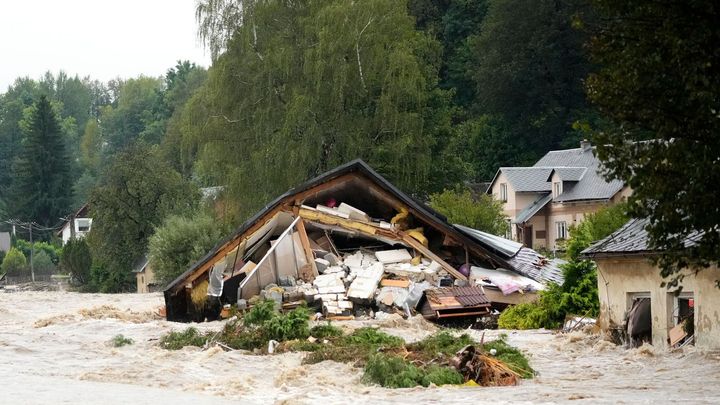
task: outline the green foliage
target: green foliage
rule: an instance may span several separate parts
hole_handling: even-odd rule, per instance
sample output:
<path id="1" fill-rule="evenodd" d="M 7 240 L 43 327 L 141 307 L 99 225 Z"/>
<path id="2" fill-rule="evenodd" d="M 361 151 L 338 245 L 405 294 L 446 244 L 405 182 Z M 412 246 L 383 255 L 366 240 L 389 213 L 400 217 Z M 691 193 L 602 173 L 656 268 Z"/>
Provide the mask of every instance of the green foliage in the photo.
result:
<path id="1" fill-rule="evenodd" d="M 530 366 L 527 358 L 521 351 L 514 347 L 509 345 L 503 337 L 499 339 L 483 343 L 483 349 L 487 352 L 495 348 L 496 352 L 495 357 L 509 366 L 509 368 L 519 374 L 521 378 L 531 378 L 534 376 L 535 372 Z"/>
<path id="2" fill-rule="evenodd" d="M 91 279 L 94 274 L 102 275 L 103 282 L 90 284 L 101 284 L 106 291 L 122 291 L 132 287 L 130 272 L 135 261 L 146 252 L 149 238 L 167 215 L 175 213 L 191 212 L 199 199 L 199 193 L 193 186 L 184 180 L 158 156 L 157 150 L 141 143 L 136 143 L 119 153 L 92 194 L 90 202 L 93 225 L 92 230 L 87 238 L 94 260 L 103 270 L 102 274 L 91 273 Z"/>
<path id="3" fill-rule="evenodd" d="M 25 136 L 22 142 L 22 149 L 13 168 L 13 182 L 11 195 L 13 200 L 14 214 L 24 220 L 32 220 L 45 227 L 51 227 L 68 211 L 72 192 L 69 162 L 63 133 L 58 118 L 47 97 L 42 96 L 29 110 L 25 127 Z"/>
<path id="4" fill-rule="evenodd" d="M 441 355 L 447 358 L 454 356 L 459 350 L 468 345 L 477 343 L 468 335 L 464 334 L 457 337 L 446 331 L 440 331 L 415 343 L 408 345 L 408 349 L 414 352 L 424 360 L 429 361 Z"/>
<path id="5" fill-rule="evenodd" d="M 278 315 L 273 317 L 264 323 L 263 327 L 266 331 L 266 336 L 270 339 L 281 341 L 296 339 L 304 339 L 311 335 L 308 324 L 308 320 L 310 313 L 309 309 L 303 305 L 285 314 Z"/>
<path id="6" fill-rule="evenodd" d="M 448 384 L 462 384 L 464 381 L 463 377 L 455 370 L 448 367 L 431 366 L 426 370 L 421 369 L 399 357 L 382 354 L 375 354 L 369 358 L 364 370 L 363 381 L 367 383 L 373 383 L 389 388 L 409 388 L 417 386 L 427 386 L 431 384 L 441 385 Z"/>
<path id="7" fill-rule="evenodd" d="M 43 252 L 49 256 L 53 264 L 58 264 L 63 250 L 62 248 L 51 243 L 40 241 L 42 242 L 34 242 L 32 245 L 32 249 L 34 249 L 34 254 L 38 254 L 39 252 Z M 20 250 L 21 250 L 26 257 L 29 258 L 31 249 L 31 244 L 27 241 L 23 239 L 16 239 L 14 245 Z"/>
<path id="8" fill-rule="evenodd" d="M 414 23 L 403 2 L 372 0 L 361 3 L 340 0 L 314 0 L 306 2 L 247 2 L 239 9 L 212 8 L 213 1 L 202 1 L 201 28 L 209 21 L 226 21 L 224 12 L 241 17 L 231 33 L 223 31 L 221 37 L 228 38 L 226 51 L 218 57 L 209 73 L 208 83 L 190 102 L 193 107 L 184 111 L 187 138 L 195 143 L 200 155 L 195 169 L 207 183 L 227 184 L 227 191 L 245 214 L 249 214 L 276 195 L 309 178 L 355 158 L 362 158 L 400 187 L 410 192 L 424 192 L 441 188 L 448 178 L 458 178 L 445 172 L 444 159 L 432 160 L 433 155 L 444 149 L 445 143 L 438 141 L 448 133 L 451 122 L 450 94 L 438 88 L 437 77 L 441 56 L 440 44 L 427 35 L 414 30 Z"/>
<path id="9" fill-rule="evenodd" d="M 626 223 L 629 218 L 626 213 L 628 208 L 626 204 L 617 204 L 603 209 L 588 215 L 579 225 L 570 227 L 570 238 L 566 244 L 566 255 L 571 260 L 578 260 L 581 252 L 595 242 L 606 237 Z"/>
<path id="10" fill-rule="evenodd" d="M 720 179 L 720 166 L 717 161 L 720 151 L 718 100 L 720 96 L 720 54 L 716 51 L 720 28 L 717 23 L 720 13 L 717 2 L 709 0 L 682 2 L 653 2 L 610 0 L 596 0 L 592 2 L 600 17 L 597 24 L 585 24 L 594 36 L 589 48 L 592 60 L 601 68 L 587 80 L 588 97 L 614 125 L 597 133 L 595 140 L 599 157 L 606 167 L 609 177 L 622 180 L 634 190 L 629 202 L 632 217 L 649 218 L 647 226 L 650 248 L 662 251 L 656 258 L 664 277 L 672 276 L 668 286 L 677 286 L 681 278 L 678 271 L 685 267 L 703 268 L 715 263 L 720 255 L 720 205 L 711 197 Z M 688 236 L 693 237 L 693 246 L 685 246 Z"/>
<path id="11" fill-rule="evenodd" d="M 507 226 L 506 218 L 503 212 L 503 206 L 501 201 L 494 200 L 492 196 L 485 194 L 481 194 L 475 197 L 467 190 L 446 190 L 441 193 L 434 194 L 430 196 L 430 206 L 447 217 L 449 222 L 463 225 L 486 232 L 498 235 L 504 235 L 507 230 Z"/>
<path id="12" fill-rule="evenodd" d="M 160 342 L 161 347 L 168 350 L 179 350 L 186 346 L 195 346 L 200 347 L 204 346 L 208 338 L 202 334 L 194 327 L 190 327 L 182 331 L 173 331 L 161 337 Z"/>
<path id="13" fill-rule="evenodd" d="M 273 318 L 277 315 L 275 308 L 275 301 L 271 300 L 263 300 L 255 304 L 248 312 L 243 319 L 245 326 L 261 326 Z"/>
<path id="14" fill-rule="evenodd" d="M 132 275 L 129 271 L 123 269 L 116 265 L 107 265 L 94 260 L 90 269 L 89 282 L 87 282 L 83 290 L 89 292 L 113 293 L 125 290 L 130 290 L 134 282 Z"/>
<path id="15" fill-rule="evenodd" d="M 570 235 L 566 245 L 569 261 L 562 266 L 564 281 L 562 286 L 553 283 L 549 284 L 547 290 L 541 291 L 537 302 L 521 304 L 508 308 L 501 314 L 498 325 L 502 328 L 514 329 L 553 328 L 560 327 L 568 314 L 593 317 L 599 315 L 599 306 L 596 265 L 592 261 L 579 258 L 580 253 L 594 242 L 607 236 L 619 228 L 627 221 L 625 204 L 620 204 L 605 208 L 587 216 L 579 226 L 571 228 Z"/>
<path id="16" fill-rule="evenodd" d="M 574 0 L 561 2 L 546 0 L 491 0 L 477 36 L 469 39 L 474 59 L 469 69 L 474 78 L 476 108 L 479 113 L 499 117 L 506 125 L 496 144 L 500 152 L 504 154 L 509 146 L 500 143 L 511 143 L 519 146 L 520 151 L 526 151 L 516 155 L 512 152 L 513 161 L 504 163 L 523 163 L 526 153 L 529 160 L 534 160 L 547 151 L 559 147 L 573 132 L 572 123 L 588 114 L 583 81 L 592 67 L 584 55 L 583 46 L 588 34 L 571 27 L 573 17 L 579 13 L 590 18 L 591 14 L 584 2 Z M 493 138 L 485 138 L 484 143 L 493 143 Z M 486 152 L 492 154 L 496 149 L 492 148 Z"/>
<path id="17" fill-rule="evenodd" d="M 332 325 L 329 320 L 327 324 L 317 325 L 310 329 L 310 336 L 320 339 L 338 337 L 343 335 L 342 329 Z"/>
<path id="18" fill-rule="evenodd" d="M 125 336 L 121 334 L 117 334 L 119 335 L 114 336 L 111 341 L 111 345 L 114 347 L 120 347 L 133 344 L 134 343 L 133 339 L 125 337 Z"/>
<path id="19" fill-rule="evenodd" d="M 404 343 L 403 339 L 401 338 L 384 333 L 375 328 L 367 327 L 357 329 L 351 334 L 347 336 L 344 340 L 347 344 L 376 348 L 381 347 L 386 348 L 401 347 Z"/>
<path id="20" fill-rule="evenodd" d="M 303 363 L 312 364 L 327 360 L 332 360 L 340 362 L 350 362 L 364 364 L 370 356 L 380 350 L 401 348 L 404 344 L 404 339 L 389 335 L 374 328 L 365 327 L 357 329 L 352 333 L 333 340 L 331 344 L 323 345 L 315 351 L 304 358 Z"/>
<path id="21" fill-rule="evenodd" d="M 228 229 L 210 215 L 203 212 L 196 212 L 187 216 L 177 215 L 168 216 L 149 239 L 148 246 L 150 259 L 156 279 L 161 284 L 169 283 L 188 268 L 192 264 L 206 254 L 225 234 Z"/>
<path id="22" fill-rule="evenodd" d="M 35 274 L 53 274 L 56 269 L 56 265 L 52 261 L 51 257 L 44 251 L 40 251 L 35 253 L 33 257 L 33 267 Z"/>
<path id="23" fill-rule="evenodd" d="M 1 266 L 3 274 L 4 273 L 11 276 L 15 276 L 25 274 L 27 274 L 29 268 L 28 267 L 26 258 L 24 254 L 18 249 L 13 247 L 8 251 L 3 260 Z"/>
<path id="24" fill-rule="evenodd" d="M 64 272 L 68 272 L 74 281 L 82 285 L 86 284 L 90 278 L 90 271 L 92 264 L 92 258 L 89 246 L 83 238 L 71 238 L 64 246 L 60 261 L 60 265 Z"/>
<path id="25" fill-rule="evenodd" d="M 535 329 L 545 327 L 559 326 L 552 322 L 545 307 L 536 303 L 522 303 L 507 308 L 501 313 L 498 322 L 498 327 L 505 329 Z"/>

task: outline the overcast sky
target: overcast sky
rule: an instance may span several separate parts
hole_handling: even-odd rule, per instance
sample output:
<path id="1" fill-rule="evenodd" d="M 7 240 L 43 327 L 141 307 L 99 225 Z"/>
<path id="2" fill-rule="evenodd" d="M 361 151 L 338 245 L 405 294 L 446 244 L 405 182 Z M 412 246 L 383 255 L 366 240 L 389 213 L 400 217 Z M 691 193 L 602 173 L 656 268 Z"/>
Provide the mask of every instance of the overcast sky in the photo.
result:
<path id="1" fill-rule="evenodd" d="M 179 60 L 187 60 L 206 67 L 210 64 L 209 52 L 205 52 L 198 40 L 194 12 L 196 0 L 21 0 L 17 1 L 3 1 L 0 10 L 0 93 L 4 93 L 17 77 L 24 76 L 37 79 L 48 70 L 56 73 L 61 69 L 72 76 L 76 74 L 104 81 L 117 77 L 128 78 L 140 75 L 161 76 Z"/>

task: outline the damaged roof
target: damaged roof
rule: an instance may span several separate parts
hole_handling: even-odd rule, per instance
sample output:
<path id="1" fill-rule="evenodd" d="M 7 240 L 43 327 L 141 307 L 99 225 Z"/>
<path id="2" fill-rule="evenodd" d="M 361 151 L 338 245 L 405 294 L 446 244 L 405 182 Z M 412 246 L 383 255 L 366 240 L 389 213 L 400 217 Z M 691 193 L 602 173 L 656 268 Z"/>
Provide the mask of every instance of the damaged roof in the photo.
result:
<path id="1" fill-rule="evenodd" d="M 482 243 L 488 248 L 503 256 L 507 261 L 511 269 L 520 274 L 541 283 L 553 282 L 562 285 L 564 281 L 563 271 L 559 266 L 566 262 L 559 259 L 549 259 L 541 255 L 533 249 L 526 247 L 517 242 L 484 232 L 460 225 L 456 224 L 454 226 L 470 237 Z"/>
<path id="2" fill-rule="evenodd" d="M 489 259 L 504 267 L 509 265 L 506 259 L 506 255 L 498 254 L 495 250 L 496 246 L 475 238 L 469 237 L 448 223 L 446 217 L 408 195 L 403 192 L 375 171 L 366 163 L 359 158 L 331 170 L 289 190 L 268 204 L 245 222 L 232 233 L 220 242 L 203 257 L 166 287 L 165 292 L 173 291 L 182 284 L 187 277 L 211 260 L 224 246 L 242 235 L 249 229 L 273 210 L 296 195 L 350 173 L 357 173 L 363 176 L 413 210 L 420 218 L 431 222 L 443 231 L 463 241 L 473 245 L 487 255 Z"/>

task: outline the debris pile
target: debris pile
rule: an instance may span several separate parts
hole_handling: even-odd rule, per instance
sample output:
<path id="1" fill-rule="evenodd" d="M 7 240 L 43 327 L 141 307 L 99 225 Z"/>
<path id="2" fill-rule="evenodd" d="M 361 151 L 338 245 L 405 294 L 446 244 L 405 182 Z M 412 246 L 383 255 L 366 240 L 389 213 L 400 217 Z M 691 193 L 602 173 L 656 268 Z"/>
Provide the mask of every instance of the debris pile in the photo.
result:
<path id="1" fill-rule="evenodd" d="M 245 224 L 235 233 L 167 287 L 165 294 L 168 320 L 201 320 L 210 318 L 228 303 L 244 310 L 263 298 L 273 299 L 282 309 L 292 309 L 305 301 L 327 319 L 347 319 L 370 316 L 383 312 L 410 317 L 420 306 L 425 317 L 435 319 L 446 317 L 475 317 L 504 309 L 508 305 L 535 299 L 535 292 L 544 288 L 545 264 L 535 255 L 522 256 L 524 272 L 519 272 L 508 263 L 520 250 L 514 242 L 480 232 L 448 224 L 441 215 L 402 193 L 363 164 L 354 163 L 322 176 L 281 196 Z"/>

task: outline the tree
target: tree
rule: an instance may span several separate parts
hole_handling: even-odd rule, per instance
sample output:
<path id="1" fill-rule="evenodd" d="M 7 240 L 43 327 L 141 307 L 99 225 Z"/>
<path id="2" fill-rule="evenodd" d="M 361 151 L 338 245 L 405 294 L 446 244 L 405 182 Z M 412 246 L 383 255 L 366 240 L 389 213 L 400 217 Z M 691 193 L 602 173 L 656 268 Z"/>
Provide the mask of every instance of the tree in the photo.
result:
<path id="1" fill-rule="evenodd" d="M 195 119 L 191 132 L 199 151 L 199 162 L 194 168 L 210 183 L 227 185 L 228 194 L 239 201 L 244 213 L 248 214 L 291 186 L 359 156 L 406 191 L 422 193 L 444 184 L 431 184 L 432 172 L 444 164 L 442 160 L 432 161 L 433 153 L 445 146 L 436 137 L 449 131 L 449 96 L 436 85 L 440 56 L 440 45 L 429 36 L 414 29 L 414 23 L 403 2 L 376 0 L 362 2 L 314 0 L 305 2 L 274 1 L 270 2 L 242 1 L 242 22 L 228 38 L 227 48 L 214 63 L 197 110 L 186 112 L 191 115 L 207 110 L 207 115 Z M 212 15 L 217 20 L 225 21 L 223 17 Z"/>
<path id="2" fill-rule="evenodd" d="M 89 247 L 87 243 L 84 239 L 71 238 L 64 246 L 60 261 L 60 265 L 62 269 L 70 274 L 73 279 L 82 285 L 86 284 L 89 280 L 92 259 Z"/>
<path id="3" fill-rule="evenodd" d="M 71 181 L 69 169 L 69 159 L 66 153 L 63 133 L 48 98 L 42 95 L 30 110 L 21 152 L 13 171 L 13 204 L 16 208 L 16 215 L 23 219 L 37 222 L 46 227 L 54 226 L 61 217 L 67 213 L 72 195 Z"/>
<path id="4" fill-rule="evenodd" d="M 720 39 L 720 8 L 716 2 L 707 0 L 676 2 L 596 0 L 592 3 L 601 17 L 597 24 L 585 24 L 593 36 L 590 47 L 593 62 L 602 67 L 588 79 L 588 97 L 614 125 L 612 129 L 599 132 L 595 138 L 600 160 L 604 163 L 609 178 L 621 179 L 634 190 L 630 206 L 631 215 L 649 219 L 648 231 L 650 247 L 662 252 L 657 258 L 663 277 L 673 276 L 668 284 L 675 287 L 682 278 L 677 272 L 684 267 L 703 268 L 716 261 L 720 254 L 720 210 L 713 193 L 720 181 L 720 166 L 717 160 L 720 153 L 720 56 L 716 49 Z M 686 247 L 689 236 L 695 241 Z"/>
<path id="5" fill-rule="evenodd" d="M 101 111 L 102 133 L 104 139 L 107 143 L 107 154 L 113 154 L 121 150 L 135 140 L 140 139 L 149 144 L 157 144 L 160 140 L 168 114 L 163 103 L 162 96 L 164 89 L 163 81 L 158 78 L 142 76 L 134 79 L 130 79 L 118 84 L 118 92 L 115 105 L 106 106 Z"/>
<path id="6" fill-rule="evenodd" d="M 529 164 L 550 149 L 560 147 L 573 132 L 572 124 L 577 120 L 587 118 L 588 114 L 583 81 L 592 68 L 582 48 L 587 36 L 584 32 L 572 28 L 572 18 L 579 14 L 586 15 L 588 11 L 581 0 L 490 0 L 487 14 L 482 23 L 480 35 L 473 39 L 475 60 L 474 76 L 476 88 L 477 113 L 499 116 L 506 125 L 507 139 L 534 154 L 524 161 L 517 157 L 515 164 Z"/>
<path id="7" fill-rule="evenodd" d="M 151 147 L 141 142 L 132 144 L 118 154 L 91 195 L 89 202 L 93 219 L 93 228 L 88 236 L 88 240 L 95 265 L 90 277 L 95 287 L 106 292 L 116 292 L 129 288 L 131 281 L 131 269 L 136 260 L 146 253 L 148 239 L 166 216 L 173 213 L 189 212 L 196 204 L 199 199 L 199 193 L 192 185 L 186 182 L 160 158 L 156 147 Z"/>
<path id="8" fill-rule="evenodd" d="M 15 248 L 11 248 L 7 253 L 4 258 L 1 266 L 3 273 L 12 276 L 16 276 L 21 275 L 27 273 L 28 268 L 26 259 L 22 252 Z"/>
<path id="9" fill-rule="evenodd" d="M 150 261 L 156 278 L 161 284 L 166 284 L 172 281 L 183 272 L 187 270 L 189 266 L 206 254 L 225 234 L 225 227 L 211 216 L 205 213 L 195 213 L 190 216 L 173 215 L 168 217 L 149 240 L 149 251 Z"/>
<path id="10" fill-rule="evenodd" d="M 430 196 L 430 206 L 447 217 L 449 222 L 463 225 L 486 232 L 498 235 L 504 236 L 508 228 L 506 217 L 503 213 L 503 206 L 501 202 L 493 199 L 491 195 L 483 194 L 473 197 L 469 190 L 446 190 L 441 193 L 437 193 Z"/>

